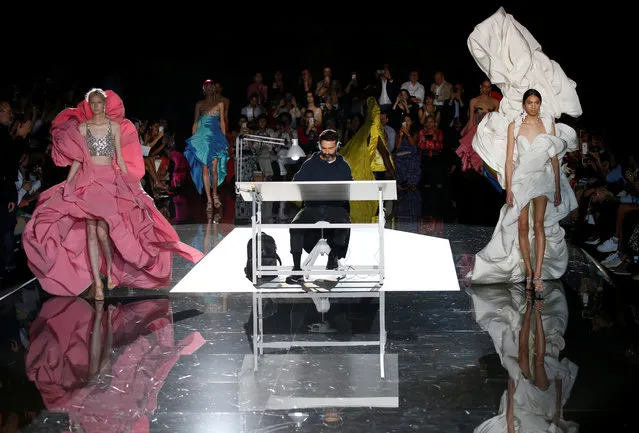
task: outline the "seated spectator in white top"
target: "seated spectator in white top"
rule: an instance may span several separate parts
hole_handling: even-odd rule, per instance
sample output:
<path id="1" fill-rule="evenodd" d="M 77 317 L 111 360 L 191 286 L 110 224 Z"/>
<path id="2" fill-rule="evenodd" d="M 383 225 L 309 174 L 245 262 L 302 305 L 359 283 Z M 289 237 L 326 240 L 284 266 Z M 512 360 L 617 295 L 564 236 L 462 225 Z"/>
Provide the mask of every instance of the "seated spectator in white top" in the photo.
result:
<path id="1" fill-rule="evenodd" d="M 253 93 L 249 99 L 249 104 L 245 106 L 241 109 L 241 114 L 246 116 L 249 122 L 249 128 L 255 130 L 258 126 L 258 118 L 263 112 L 265 115 L 265 111 L 258 103 L 259 99 L 257 93 Z"/>
<path id="2" fill-rule="evenodd" d="M 425 86 L 418 81 L 419 75 L 417 71 L 411 71 L 409 75 L 409 81 L 404 82 L 399 89 L 407 89 L 411 97 L 411 101 L 417 103 L 420 109 L 423 105 L 425 93 Z"/>

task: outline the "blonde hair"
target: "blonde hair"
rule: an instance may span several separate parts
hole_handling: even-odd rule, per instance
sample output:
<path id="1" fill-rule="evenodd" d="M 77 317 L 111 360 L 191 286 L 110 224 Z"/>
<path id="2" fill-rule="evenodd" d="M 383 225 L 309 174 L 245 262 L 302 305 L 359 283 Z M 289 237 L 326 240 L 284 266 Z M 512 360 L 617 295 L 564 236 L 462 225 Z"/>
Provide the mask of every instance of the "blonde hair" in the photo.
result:
<path id="1" fill-rule="evenodd" d="M 88 103 L 90 98 L 93 94 L 97 94 L 99 95 L 104 99 L 102 100 L 106 100 L 107 96 L 106 92 L 103 90 L 99 88 L 91 88 L 85 95 L 85 99 Z"/>

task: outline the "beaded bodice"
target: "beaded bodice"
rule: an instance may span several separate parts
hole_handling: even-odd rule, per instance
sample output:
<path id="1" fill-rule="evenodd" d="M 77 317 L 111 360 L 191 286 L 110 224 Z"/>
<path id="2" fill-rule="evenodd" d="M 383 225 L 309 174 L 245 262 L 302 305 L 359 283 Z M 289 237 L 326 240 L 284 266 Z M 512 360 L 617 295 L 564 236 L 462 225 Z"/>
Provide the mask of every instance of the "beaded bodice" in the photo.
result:
<path id="1" fill-rule="evenodd" d="M 220 117 L 220 111 L 217 109 L 210 109 L 212 110 L 208 110 L 203 113 L 202 116 L 207 116 Z"/>
<path id="2" fill-rule="evenodd" d="M 98 137 L 93 136 L 89 128 L 89 123 L 86 124 L 86 140 L 90 155 L 93 156 L 103 156 L 114 157 L 115 151 L 115 138 L 112 132 L 110 119 L 108 122 L 108 130 L 106 136 Z"/>

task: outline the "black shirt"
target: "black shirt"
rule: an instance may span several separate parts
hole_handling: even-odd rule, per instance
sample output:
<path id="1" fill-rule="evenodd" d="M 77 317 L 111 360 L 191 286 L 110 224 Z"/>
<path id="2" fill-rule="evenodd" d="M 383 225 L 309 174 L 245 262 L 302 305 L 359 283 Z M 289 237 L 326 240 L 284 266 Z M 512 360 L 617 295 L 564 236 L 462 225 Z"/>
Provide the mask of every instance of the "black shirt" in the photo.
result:
<path id="1" fill-rule="evenodd" d="M 320 151 L 314 153 L 304 162 L 299 170 L 293 177 L 293 182 L 300 181 L 314 181 L 318 182 L 333 181 L 353 181 L 351 169 L 349 165 L 344 159 L 342 155 L 337 154 L 335 160 L 331 162 L 325 160 L 320 157 Z M 349 202 L 321 201 L 311 201 L 303 203 L 303 206 L 342 206 L 349 207 Z"/>

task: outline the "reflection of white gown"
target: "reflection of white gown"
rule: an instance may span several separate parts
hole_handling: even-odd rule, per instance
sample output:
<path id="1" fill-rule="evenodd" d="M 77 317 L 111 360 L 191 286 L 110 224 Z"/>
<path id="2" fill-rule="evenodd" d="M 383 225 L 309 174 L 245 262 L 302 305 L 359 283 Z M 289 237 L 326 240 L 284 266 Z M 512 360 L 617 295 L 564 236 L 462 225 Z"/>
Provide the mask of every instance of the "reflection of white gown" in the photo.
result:
<path id="1" fill-rule="evenodd" d="M 495 349 L 510 377 L 515 383 L 515 392 L 513 398 L 515 425 L 515 431 L 524 432 L 570 432 L 577 431 L 577 424 L 562 419 L 558 426 L 551 423 L 556 407 L 555 379 L 562 379 L 562 407 L 567 402 L 579 368 L 566 358 L 559 360 L 559 353 L 564 347 L 563 335 L 567 325 L 568 313 L 566 300 L 561 281 L 548 281 L 546 287 L 542 319 L 546 341 L 545 368 L 550 384 L 548 389 L 542 390 L 535 386 L 533 381 L 523 377 L 518 362 L 519 332 L 525 306 L 523 285 L 485 287 L 466 289 L 472 299 L 475 318 L 482 329 L 489 333 L 493 341 Z M 487 433 L 506 432 L 507 390 L 502 397 L 498 415 L 487 420 L 475 429 L 474 433 Z M 531 335 L 529 353 L 534 352 L 534 335 Z M 530 330 L 534 334 L 534 321 Z"/>
<path id="2" fill-rule="evenodd" d="M 507 144 L 506 138 L 508 125 L 515 121 L 515 137 L 522 122 L 522 95 L 527 90 L 534 87 L 542 96 L 541 117 L 547 133 L 551 133 L 553 121 L 564 113 L 577 118 L 582 113 L 574 82 L 567 77 L 559 65 L 542 53 L 540 45 L 525 28 L 501 8 L 496 13 L 475 27 L 468 39 L 468 46 L 478 65 L 502 92 L 499 112 L 490 112 L 481 120 L 473 140 L 473 148 L 487 165 L 496 172 L 499 183 L 505 188 L 505 167 Z M 557 223 L 578 205 L 565 176 L 561 174 L 562 203 L 558 208 L 553 205 L 555 188 L 551 157 L 555 155 L 561 160 L 566 151 L 576 150 L 578 143 L 575 131 L 567 125 L 556 123 L 556 137 L 542 133 L 530 143 L 523 137 L 517 138 L 515 145 L 515 167 L 513 173 L 512 187 L 516 206 L 502 208 L 498 224 L 489 243 L 476 257 L 474 268 L 468 276 L 471 283 L 480 284 L 523 281 L 525 274 L 522 258 L 518 243 L 517 219 L 522 208 L 533 198 L 544 195 L 549 198 L 545 218 L 545 229 L 547 240 L 542 278 L 553 279 L 561 277 L 566 270 L 568 253 L 563 230 Z M 530 239 L 533 246 L 532 227 L 533 209 L 530 205 Z"/>

